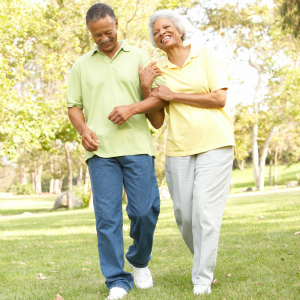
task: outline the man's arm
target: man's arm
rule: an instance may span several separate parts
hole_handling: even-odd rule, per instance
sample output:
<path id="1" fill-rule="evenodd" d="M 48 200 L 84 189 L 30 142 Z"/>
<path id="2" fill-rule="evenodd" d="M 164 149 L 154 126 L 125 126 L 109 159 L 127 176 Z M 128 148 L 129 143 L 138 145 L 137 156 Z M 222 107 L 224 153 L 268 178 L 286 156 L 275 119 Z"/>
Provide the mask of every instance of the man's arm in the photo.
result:
<path id="1" fill-rule="evenodd" d="M 87 127 L 82 109 L 78 108 L 74 106 L 75 107 L 68 108 L 68 115 L 71 122 L 82 138 L 82 144 L 84 148 L 88 151 L 92 152 L 98 150 L 98 145 L 100 142 L 97 137 L 96 133 Z"/>
<path id="2" fill-rule="evenodd" d="M 114 124 L 121 125 L 128 120 L 134 115 L 139 114 L 150 114 L 156 112 L 161 109 L 168 105 L 168 102 L 163 101 L 155 97 L 148 97 L 148 98 L 142 101 L 128 105 L 126 105 L 115 107 L 108 117 L 108 119 L 114 123 Z M 159 127 L 159 122 L 155 121 L 154 121 L 152 125 L 156 128 L 157 128 L 161 127 L 162 123 Z"/>
<path id="3" fill-rule="evenodd" d="M 152 62 L 143 70 L 141 62 L 139 65 L 139 74 L 141 81 L 141 87 L 143 95 L 144 100 L 133 104 L 115 107 L 108 117 L 111 121 L 115 124 L 121 125 L 129 119 L 136 114 L 145 114 L 151 123 L 153 127 L 157 129 L 161 127 L 164 121 L 164 107 L 168 105 L 168 102 L 161 100 L 156 97 L 149 97 L 151 90 L 151 84 L 158 75 L 162 75 L 160 71 L 155 65 L 156 62 Z"/>

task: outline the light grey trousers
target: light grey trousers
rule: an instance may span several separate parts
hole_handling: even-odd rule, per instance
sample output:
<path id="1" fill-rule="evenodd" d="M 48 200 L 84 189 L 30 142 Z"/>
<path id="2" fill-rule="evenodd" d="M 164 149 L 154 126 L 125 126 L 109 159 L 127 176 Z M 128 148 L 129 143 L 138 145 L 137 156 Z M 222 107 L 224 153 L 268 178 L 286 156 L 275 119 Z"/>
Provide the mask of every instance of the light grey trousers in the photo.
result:
<path id="1" fill-rule="evenodd" d="M 175 218 L 179 229 L 184 240 L 189 249 L 194 255 L 192 274 L 192 278 L 193 284 L 197 284 L 210 285 L 213 279 L 213 273 L 215 269 L 219 237 L 223 213 L 230 187 L 234 150 L 232 146 L 229 146 L 194 155 L 181 157 L 166 157 L 166 178 L 168 186 L 173 202 Z"/>

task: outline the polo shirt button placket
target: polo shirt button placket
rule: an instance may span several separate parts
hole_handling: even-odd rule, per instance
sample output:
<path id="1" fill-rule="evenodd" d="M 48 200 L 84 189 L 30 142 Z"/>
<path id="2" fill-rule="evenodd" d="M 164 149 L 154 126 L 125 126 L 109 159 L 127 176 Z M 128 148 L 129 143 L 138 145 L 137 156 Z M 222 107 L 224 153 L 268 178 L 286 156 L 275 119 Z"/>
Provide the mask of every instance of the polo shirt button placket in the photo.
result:
<path id="1" fill-rule="evenodd" d="M 184 77 L 184 70 L 183 69 L 184 68 L 180 69 L 180 76 L 181 78 Z"/>

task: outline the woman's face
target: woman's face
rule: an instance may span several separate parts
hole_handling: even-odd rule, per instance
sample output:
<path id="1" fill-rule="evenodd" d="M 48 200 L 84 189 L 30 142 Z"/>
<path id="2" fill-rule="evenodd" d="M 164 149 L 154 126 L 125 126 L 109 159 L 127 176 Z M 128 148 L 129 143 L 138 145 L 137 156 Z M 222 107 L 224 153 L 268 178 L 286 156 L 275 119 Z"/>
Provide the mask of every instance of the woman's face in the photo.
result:
<path id="1" fill-rule="evenodd" d="M 182 43 L 181 37 L 182 35 L 175 26 L 173 22 L 172 21 L 168 19 L 162 18 L 163 19 L 158 19 L 154 24 L 153 29 L 153 33 L 155 41 L 158 47 L 163 50 L 167 50 Z"/>

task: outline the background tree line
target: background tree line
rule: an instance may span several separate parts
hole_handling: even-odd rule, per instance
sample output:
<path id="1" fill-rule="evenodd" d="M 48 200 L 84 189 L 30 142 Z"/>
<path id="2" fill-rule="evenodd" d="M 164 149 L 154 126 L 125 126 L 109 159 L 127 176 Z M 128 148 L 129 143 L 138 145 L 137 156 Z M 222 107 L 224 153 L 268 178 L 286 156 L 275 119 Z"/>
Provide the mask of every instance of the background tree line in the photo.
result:
<path id="1" fill-rule="evenodd" d="M 30 184 L 36 194 L 44 191 L 58 193 L 67 187 L 70 196 L 72 185 L 88 186 L 88 173 L 83 157 L 83 149 L 80 143 L 80 138 L 68 120 L 65 104 L 65 94 L 68 75 L 75 60 L 93 47 L 93 42 L 85 25 L 85 15 L 88 8 L 98 1 L 68 0 L 45 0 L 41 1 L 15 0 L 0 0 L 0 152 L 3 174 L 8 174 L 10 170 L 17 167 L 19 188 Z M 236 166 L 243 168 L 245 162 L 253 164 L 253 175 L 257 189 L 264 190 L 264 175 L 266 162 L 274 166 L 273 177 L 276 176 L 276 166 L 279 158 L 288 164 L 299 161 L 300 152 L 299 141 L 299 83 L 300 46 L 295 29 L 290 27 L 297 23 L 292 20 L 294 12 L 297 19 L 299 15 L 293 8 L 297 0 L 285 2 L 275 1 L 273 6 L 268 6 L 262 1 L 213 1 L 203 0 L 192 2 L 184 0 L 144 0 L 128 1 L 113 0 L 104 2 L 113 7 L 119 19 L 119 38 L 124 38 L 129 42 L 148 51 L 156 60 L 163 55 L 148 42 L 148 22 L 150 14 L 157 9 L 178 9 L 190 22 L 196 28 L 200 29 L 211 40 L 219 38 L 232 54 L 231 60 L 243 60 L 256 70 L 258 79 L 255 88 L 252 103 L 237 102 L 234 108 L 235 130 L 237 149 Z M 159 131 L 152 130 L 156 152 L 156 169 L 159 183 L 164 185 L 164 143 L 166 132 L 166 123 Z M 233 76 L 232 80 L 239 84 L 239 79 Z M 287 18 L 287 11 L 291 11 Z"/>

